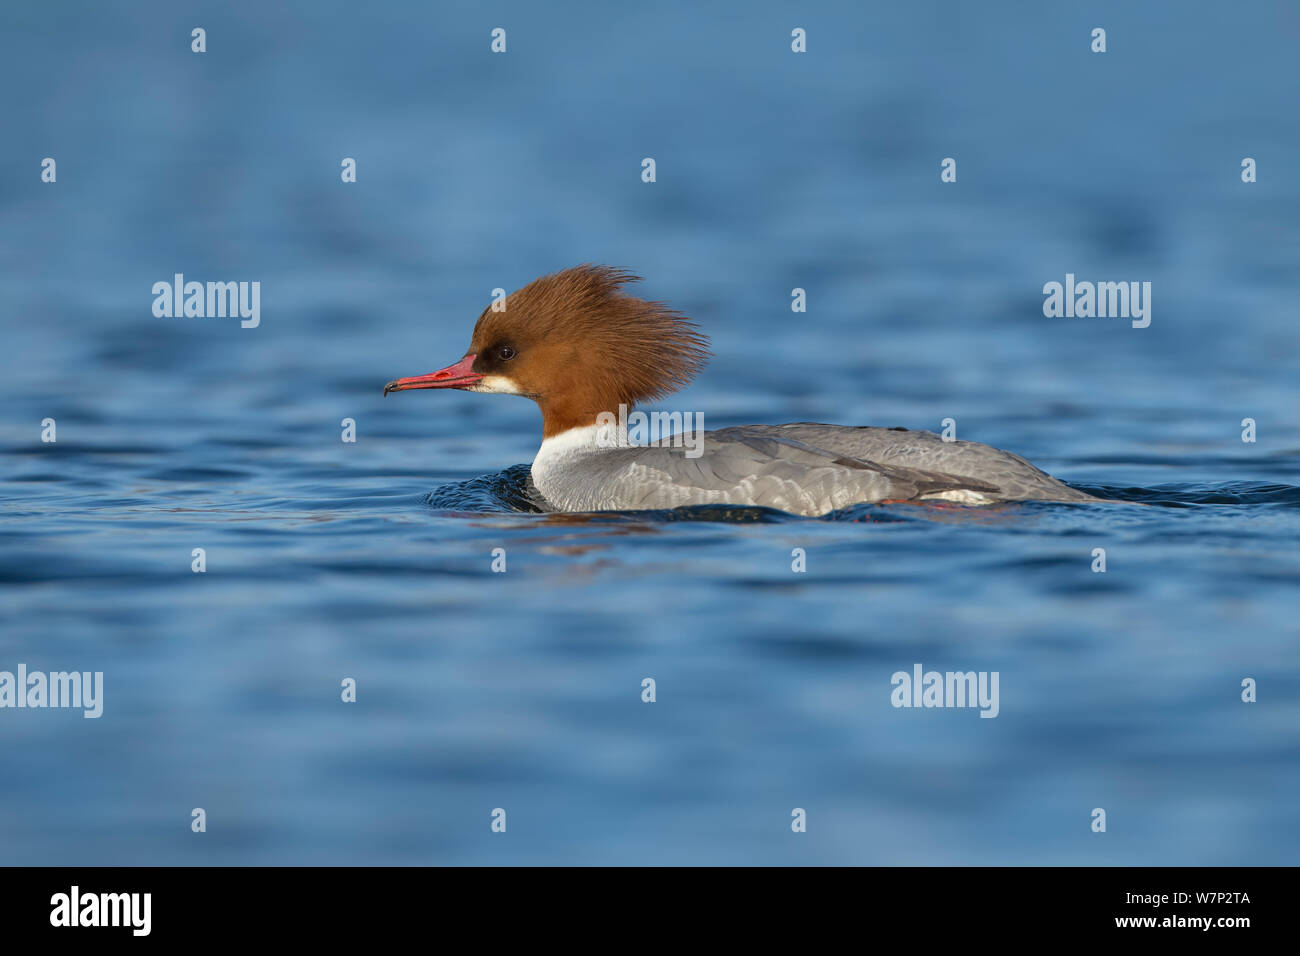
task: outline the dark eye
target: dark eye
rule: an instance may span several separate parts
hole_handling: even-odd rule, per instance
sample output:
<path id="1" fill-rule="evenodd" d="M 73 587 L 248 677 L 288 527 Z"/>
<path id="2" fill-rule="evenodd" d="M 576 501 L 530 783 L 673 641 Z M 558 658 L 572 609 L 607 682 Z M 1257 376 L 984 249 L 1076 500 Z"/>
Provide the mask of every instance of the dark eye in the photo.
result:
<path id="1" fill-rule="evenodd" d="M 505 345 L 498 348 L 497 353 L 499 358 L 503 360 L 509 360 L 515 357 L 517 351 L 511 346 Z"/>

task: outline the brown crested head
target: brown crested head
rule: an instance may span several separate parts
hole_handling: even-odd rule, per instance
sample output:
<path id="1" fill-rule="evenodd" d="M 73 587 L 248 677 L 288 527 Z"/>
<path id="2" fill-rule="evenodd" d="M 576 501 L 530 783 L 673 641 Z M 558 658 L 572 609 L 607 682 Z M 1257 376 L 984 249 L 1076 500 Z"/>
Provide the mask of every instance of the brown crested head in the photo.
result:
<path id="1" fill-rule="evenodd" d="M 476 324 L 470 346 L 463 361 L 433 375 L 395 381 L 387 389 L 454 387 L 475 391 L 520 394 L 536 399 L 543 413 L 545 438 L 575 427 L 594 424 L 597 414 L 665 396 L 687 384 L 709 360 L 708 340 L 691 321 L 663 304 L 630 296 L 622 288 L 639 277 L 607 266 L 581 265 L 537 279 L 484 310 Z"/>

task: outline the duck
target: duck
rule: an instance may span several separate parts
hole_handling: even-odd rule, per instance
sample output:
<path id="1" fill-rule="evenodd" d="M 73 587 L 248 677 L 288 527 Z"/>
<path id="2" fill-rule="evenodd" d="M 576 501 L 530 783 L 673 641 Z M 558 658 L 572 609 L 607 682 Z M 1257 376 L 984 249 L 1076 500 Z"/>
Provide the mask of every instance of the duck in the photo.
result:
<path id="1" fill-rule="evenodd" d="M 760 507 L 808 517 L 822 516 L 863 503 L 889 504 L 945 502 L 973 506 L 1032 501 L 1078 503 L 1104 500 L 1063 483 L 1016 454 L 985 444 L 899 427 L 853 426 L 803 422 L 733 426 L 684 436 L 680 432 L 643 443 L 630 442 L 625 422 L 637 405 L 665 398 L 694 379 L 711 357 L 709 340 L 696 323 L 664 303 L 639 298 L 627 289 L 641 277 L 610 266 L 585 264 L 543 276 L 487 306 L 478 318 L 462 358 L 440 370 L 387 382 L 383 392 L 446 389 L 532 398 L 542 414 L 542 441 L 530 469 L 532 483 L 547 509 L 558 512 L 641 511 L 706 505 Z"/>

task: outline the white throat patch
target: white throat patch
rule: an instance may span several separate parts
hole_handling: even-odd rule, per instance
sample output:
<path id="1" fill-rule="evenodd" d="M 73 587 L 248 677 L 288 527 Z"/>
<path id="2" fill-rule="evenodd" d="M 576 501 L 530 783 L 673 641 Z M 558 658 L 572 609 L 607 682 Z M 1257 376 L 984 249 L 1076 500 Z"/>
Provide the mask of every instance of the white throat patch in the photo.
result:
<path id="1" fill-rule="evenodd" d="M 506 376 L 498 375 L 488 375 L 466 391 L 476 392 L 521 395 L 525 393 L 514 380 Z"/>

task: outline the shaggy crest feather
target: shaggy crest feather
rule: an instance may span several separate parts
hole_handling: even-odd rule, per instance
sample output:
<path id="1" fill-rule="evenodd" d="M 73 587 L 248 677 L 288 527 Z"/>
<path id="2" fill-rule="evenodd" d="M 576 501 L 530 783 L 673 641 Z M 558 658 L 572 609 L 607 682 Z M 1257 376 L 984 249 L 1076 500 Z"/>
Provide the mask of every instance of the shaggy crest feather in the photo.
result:
<path id="1" fill-rule="evenodd" d="M 498 340 L 520 340 L 522 347 L 549 345 L 560 361 L 566 357 L 583 369 L 588 389 L 602 409 L 660 398 L 685 386 L 702 369 L 709 359 L 708 340 L 691 320 L 662 303 L 628 296 L 622 287 L 641 278 L 610 266 L 585 264 L 541 277 L 507 296 L 504 311 L 484 310 L 475 327 L 472 349 L 485 349 Z"/>

